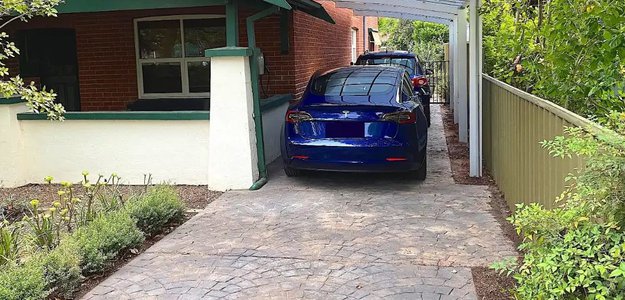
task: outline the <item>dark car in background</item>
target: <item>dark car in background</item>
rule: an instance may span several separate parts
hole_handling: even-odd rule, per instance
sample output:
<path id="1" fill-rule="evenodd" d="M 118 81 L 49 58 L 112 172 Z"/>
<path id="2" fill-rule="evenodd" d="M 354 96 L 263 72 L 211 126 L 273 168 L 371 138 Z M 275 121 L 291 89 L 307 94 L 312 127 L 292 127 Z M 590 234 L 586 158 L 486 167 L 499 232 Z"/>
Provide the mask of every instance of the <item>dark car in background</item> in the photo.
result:
<path id="1" fill-rule="evenodd" d="M 428 121 L 428 126 L 430 123 L 430 109 L 431 91 L 429 83 L 426 77 L 428 71 L 423 68 L 419 59 L 415 54 L 405 51 L 383 51 L 379 52 L 369 52 L 362 55 L 357 59 L 356 65 L 376 65 L 399 66 L 404 68 L 410 74 L 412 83 L 415 93 L 417 93 L 424 106 L 424 110 Z"/>
<path id="2" fill-rule="evenodd" d="M 428 134 L 427 123 L 422 104 L 414 93 L 410 75 L 403 68 L 383 66 L 352 66 L 317 73 L 312 77 L 301 100 L 290 106 L 286 114 L 282 138 L 282 155 L 285 173 L 289 176 L 296 176 L 303 170 L 362 172 L 409 172 L 418 179 L 425 180 L 427 160 L 426 151 Z"/>

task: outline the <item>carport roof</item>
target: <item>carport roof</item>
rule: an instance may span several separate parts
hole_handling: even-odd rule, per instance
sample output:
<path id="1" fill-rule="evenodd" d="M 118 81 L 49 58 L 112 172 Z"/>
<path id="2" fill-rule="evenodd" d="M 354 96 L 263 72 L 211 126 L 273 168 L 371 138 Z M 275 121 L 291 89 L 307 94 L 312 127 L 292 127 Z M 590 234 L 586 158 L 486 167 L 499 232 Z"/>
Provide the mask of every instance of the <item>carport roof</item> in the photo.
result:
<path id="1" fill-rule="evenodd" d="M 467 6 L 469 0 L 334 0 L 338 7 L 349 8 L 353 10 L 355 14 L 359 15 L 368 16 L 389 17 L 428 21 L 439 23 L 448 23 L 455 18 L 459 11 Z"/>

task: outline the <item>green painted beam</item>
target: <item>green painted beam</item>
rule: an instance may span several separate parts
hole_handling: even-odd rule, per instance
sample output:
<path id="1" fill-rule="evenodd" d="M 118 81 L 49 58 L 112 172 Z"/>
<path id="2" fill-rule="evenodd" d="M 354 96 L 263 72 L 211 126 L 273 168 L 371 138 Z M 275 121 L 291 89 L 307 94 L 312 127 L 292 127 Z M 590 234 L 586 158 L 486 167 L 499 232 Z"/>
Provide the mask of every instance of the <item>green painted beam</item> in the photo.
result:
<path id="1" fill-rule="evenodd" d="M 207 111 L 155 111 L 122 111 L 120 112 L 68 112 L 64 114 L 65 120 L 178 120 L 182 121 L 195 120 L 210 120 L 210 113 Z M 16 115 L 18 120 L 48 120 L 47 115 L 45 114 L 29 113 L 20 113 Z"/>
<path id="2" fill-rule="evenodd" d="M 0 105 L 4 105 L 15 104 L 26 102 L 25 100 L 21 99 L 21 97 L 17 96 L 18 97 L 0 98 Z"/>
<path id="3" fill-rule="evenodd" d="M 226 5 L 226 35 L 227 43 L 226 43 L 228 47 L 237 47 L 239 44 L 239 20 L 238 16 L 239 6 L 238 0 L 228 0 L 228 3 Z"/>
<path id="4" fill-rule="evenodd" d="M 331 16 L 325 9 L 322 5 L 314 1 L 308 0 L 289 0 L 294 7 L 296 9 L 306 13 L 312 16 L 323 20 L 327 22 L 332 24 L 336 24 L 336 23 Z"/>
<path id="5" fill-rule="evenodd" d="M 292 6 L 285 0 L 265 0 L 263 1 L 273 5 L 289 10 L 293 9 L 292 8 Z"/>
<path id="6" fill-rule="evenodd" d="M 253 52 L 251 48 L 243 47 L 223 47 L 221 48 L 217 48 L 209 49 L 205 50 L 205 57 L 214 57 L 235 56 L 243 56 L 247 57 L 252 56 Z"/>
<path id="7" fill-rule="evenodd" d="M 209 6 L 226 5 L 226 0 L 178 0 L 174 1 L 170 0 L 65 0 L 65 2 L 59 5 L 56 10 L 60 13 L 100 12 L 111 11 L 130 10 L 151 9 L 166 8 L 191 7 Z"/>

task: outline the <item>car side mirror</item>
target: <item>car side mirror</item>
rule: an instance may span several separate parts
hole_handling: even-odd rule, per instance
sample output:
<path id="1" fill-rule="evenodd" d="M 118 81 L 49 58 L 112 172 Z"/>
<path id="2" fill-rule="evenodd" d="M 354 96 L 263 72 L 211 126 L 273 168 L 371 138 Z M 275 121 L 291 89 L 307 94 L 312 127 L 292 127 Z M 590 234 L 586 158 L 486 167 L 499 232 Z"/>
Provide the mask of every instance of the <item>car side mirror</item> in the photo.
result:
<path id="1" fill-rule="evenodd" d="M 427 74 L 425 75 L 433 75 L 434 73 L 435 72 L 431 69 L 426 69 L 425 73 Z"/>

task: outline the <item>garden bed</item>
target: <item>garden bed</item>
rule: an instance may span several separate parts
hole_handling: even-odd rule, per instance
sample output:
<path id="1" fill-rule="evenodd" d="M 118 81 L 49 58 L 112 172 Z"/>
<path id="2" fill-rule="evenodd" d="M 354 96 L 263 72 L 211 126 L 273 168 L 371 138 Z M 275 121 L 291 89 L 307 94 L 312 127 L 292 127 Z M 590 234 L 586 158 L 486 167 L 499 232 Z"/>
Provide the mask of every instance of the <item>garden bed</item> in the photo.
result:
<path id="1" fill-rule="evenodd" d="M 27 210 L 30 200 L 34 199 L 38 199 L 43 207 L 49 207 L 52 203 L 58 199 L 57 191 L 61 188 L 61 184 L 31 184 L 14 188 L 0 188 L 0 221 L 4 217 L 11 221 L 19 220 Z M 221 192 L 212 191 L 206 186 L 178 185 L 174 187 L 187 209 L 192 210 L 203 209 L 222 194 Z M 137 186 L 119 185 L 120 192 L 128 197 L 139 194 L 145 190 L 146 186 Z M 84 193 L 83 187 L 77 185 L 73 185 L 80 193 Z"/>
<path id="2" fill-rule="evenodd" d="M 210 192 L 206 186 L 171 186 L 165 185 L 125 186 L 119 185 L 119 177 L 112 175 L 106 179 L 101 176 L 92 181 L 86 171 L 78 184 L 63 182 L 54 185 L 50 176 L 45 185 L 32 185 L 11 189 L 0 189 L 0 210 L 0 299 L 74 299 L 83 295 L 113 272 L 141 253 L 194 215 L 197 210 L 203 208 L 222 193 Z"/>
<path id="3" fill-rule="evenodd" d="M 469 176 L 469 153 L 468 144 L 459 142 L 458 131 L 458 126 L 454 123 L 453 114 L 447 106 L 442 106 L 444 127 L 454 182 L 458 184 L 473 185 L 487 185 L 492 196 L 489 203 L 491 208 L 490 211 L 493 216 L 498 222 L 505 236 L 511 240 L 516 245 L 520 244 L 520 239 L 512 225 L 506 220 L 511 214 L 507 203 L 491 177 L 486 170 L 484 176 L 480 178 L 474 178 Z M 500 275 L 497 271 L 484 267 L 476 267 L 472 269 L 473 280 L 479 300 L 499 300 L 514 299 L 510 292 L 515 286 L 515 280 L 504 275 Z"/>

